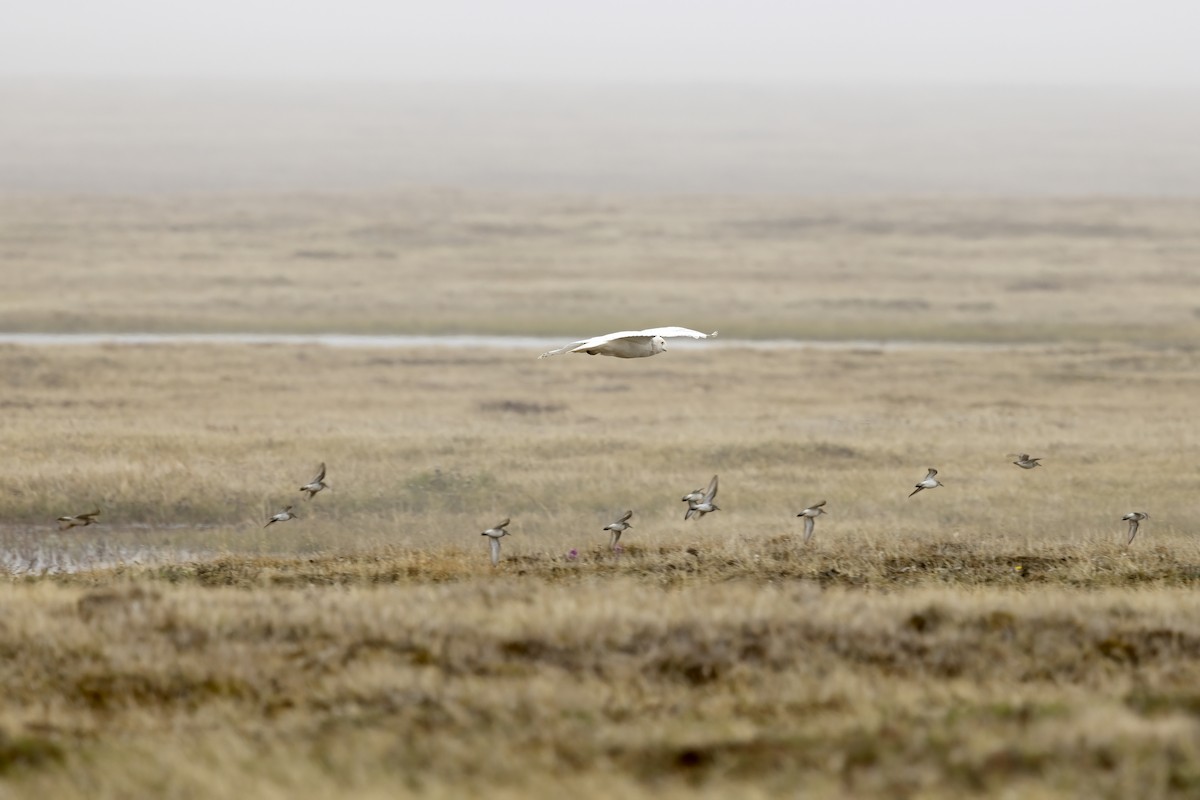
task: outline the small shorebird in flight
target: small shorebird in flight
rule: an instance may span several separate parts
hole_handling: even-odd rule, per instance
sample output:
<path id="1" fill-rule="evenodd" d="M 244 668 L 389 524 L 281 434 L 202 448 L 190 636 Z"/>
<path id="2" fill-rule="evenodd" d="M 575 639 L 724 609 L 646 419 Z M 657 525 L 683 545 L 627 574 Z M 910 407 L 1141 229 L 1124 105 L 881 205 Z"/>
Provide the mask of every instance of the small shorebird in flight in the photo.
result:
<path id="1" fill-rule="evenodd" d="M 928 473 L 926 477 L 915 485 L 915 490 L 907 497 L 911 497 L 924 489 L 930 489 L 944 485 L 935 479 L 939 471 L 934 468 L 928 468 Z"/>
<path id="2" fill-rule="evenodd" d="M 611 531 L 611 546 L 613 550 L 617 549 L 619 540 L 623 532 L 633 526 L 628 522 L 634 512 L 630 510 L 626 512 L 617 520 L 604 527 L 603 530 L 607 531 Z"/>
<path id="3" fill-rule="evenodd" d="M 268 521 L 264 526 L 264 529 L 277 522 L 282 522 L 297 518 L 298 515 L 292 512 L 293 505 L 287 505 L 279 512 L 270 517 Z"/>
<path id="4" fill-rule="evenodd" d="M 78 526 L 88 526 L 96 523 L 95 517 L 99 516 L 102 511 L 98 508 L 91 512 L 80 514 L 62 516 L 56 519 L 60 525 L 60 530 L 64 530 Z"/>
<path id="5" fill-rule="evenodd" d="M 691 519 L 693 515 L 698 514 L 701 519 L 705 514 L 717 510 L 721 510 L 713 503 L 718 489 L 718 476 L 714 475 L 709 484 L 702 497 L 698 499 L 693 499 L 688 501 L 689 506 L 685 516 L 685 520 Z"/>
<path id="6" fill-rule="evenodd" d="M 492 564 L 497 566 L 500 556 L 500 538 L 509 534 L 506 528 L 510 523 L 510 519 L 506 518 L 500 523 L 491 528 L 483 531 L 481 535 L 489 537 Z"/>
<path id="7" fill-rule="evenodd" d="M 1135 537 L 1138 531 L 1140 522 L 1149 518 L 1150 514 L 1143 512 L 1134 511 L 1127 514 L 1122 517 L 1122 521 L 1128 521 L 1129 525 L 1127 544 L 1131 544 Z"/>
<path id="8" fill-rule="evenodd" d="M 1027 454 L 1022 453 L 1018 454 L 1008 454 L 1016 459 L 1012 463 L 1023 469 L 1031 469 L 1040 466 L 1040 462 L 1041 458 L 1032 458 Z"/>
<path id="9" fill-rule="evenodd" d="M 815 519 L 822 514 L 829 513 L 822 508 L 827 501 L 822 501 L 810 507 L 806 508 L 796 516 L 804 518 L 804 542 L 808 542 L 813 535 L 815 524 Z"/>
<path id="10" fill-rule="evenodd" d="M 665 338 L 684 337 L 702 339 L 718 336 L 716 331 L 709 334 L 677 326 L 669 326 L 636 331 L 620 331 L 570 343 L 560 348 L 543 353 L 539 358 L 544 358 L 565 353 L 586 353 L 590 355 L 602 355 L 623 358 L 636 358 L 652 356 L 665 351 Z"/>
<path id="11" fill-rule="evenodd" d="M 319 465 L 317 475 L 309 482 L 298 490 L 302 492 L 307 492 L 307 499 L 311 499 L 315 494 L 330 487 L 324 480 L 326 472 L 326 464 L 323 462 Z"/>

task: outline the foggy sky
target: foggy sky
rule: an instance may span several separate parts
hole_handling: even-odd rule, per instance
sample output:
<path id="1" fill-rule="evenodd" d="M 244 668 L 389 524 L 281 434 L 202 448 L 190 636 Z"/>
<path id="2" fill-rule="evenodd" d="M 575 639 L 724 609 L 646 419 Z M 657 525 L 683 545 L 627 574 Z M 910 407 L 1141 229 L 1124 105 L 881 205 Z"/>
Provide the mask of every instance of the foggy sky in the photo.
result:
<path id="1" fill-rule="evenodd" d="M 588 4 L 566 0 L 428 0 L 421 1 L 213 0 L 201 4 L 164 0 L 41 0 L 9 4 L 0 27 L 0 77 L 161 77 L 363 79 L 395 81 L 664 82 L 757 81 L 815 83 L 1200 84 L 1199 4 L 1191 0 L 827 0 L 613 0 Z"/>

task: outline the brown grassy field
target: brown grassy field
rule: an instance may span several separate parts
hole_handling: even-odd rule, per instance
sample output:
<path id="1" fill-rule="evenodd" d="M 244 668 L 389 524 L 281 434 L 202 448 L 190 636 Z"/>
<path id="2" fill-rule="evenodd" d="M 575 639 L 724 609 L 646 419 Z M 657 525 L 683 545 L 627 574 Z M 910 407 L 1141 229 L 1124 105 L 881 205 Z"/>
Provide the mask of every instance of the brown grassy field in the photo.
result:
<path id="1" fill-rule="evenodd" d="M 501 349 L 343 349 L 270 345 L 0 347 L 0 552 L 2 556 L 0 795 L 59 797 L 607 796 L 1194 797 L 1200 788 L 1199 626 L 1195 400 L 1200 384 L 1197 202 L 1188 200 L 921 200 L 535 195 L 419 191 L 308 195 L 0 196 L 0 318 L 6 331 L 458 332 L 564 336 L 668 323 L 722 331 L 722 339 L 632 362 Z M 920 339 L 920 348 L 771 349 L 730 346 L 724 338 Z M 719 512 L 685 523 L 680 496 L 720 474 Z M 609 552 L 603 526 L 629 507 L 636 511 L 621 554 Z M 514 520 L 495 569 L 479 532 L 506 516 Z M 797 511 L 823 498 L 829 510 L 806 545 Z M 307 502 L 297 489 L 323 460 L 332 489 Z M 99 506 L 99 525 L 60 532 L 53 519 Z M 1152 514 L 1130 547 L 1120 517 L 1134 509 Z M 929 465 L 946 486 L 906 497 Z M 263 529 L 267 516 L 290 502 L 300 518 Z M 1042 455 L 1045 467 L 1022 472 L 1006 453 Z"/>
<path id="2" fill-rule="evenodd" d="M 828 199 L 489 194 L 481 192 L 417 191 L 352 194 L 97 197 L 61 195 L 0 195 L 0 266 L 11 279 L 0 297 L 0 318 L 8 331 L 253 331 L 399 333 L 490 333 L 574 337 L 607 330 L 677 324 L 740 338 L 901 339 L 999 342 L 1118 341 L 1191 343 L 1200 338 L 1200 279 L 1194 268 L 1200 245 L 1200 202 L 1187 199 Z"/>
<path id="3" fill-rule="evenodd" d="M 103 589 L 41 583 L 3 587 L 5 674 L 1 750 L 5 784 L 21 794 L 62 797 L 491 795 L 768 796 L 800 791 L 816 796 L 1189 797 L 1200 783 L 1196 693 L 1199 607 L 1193 590 L 1131 588 L 1089 592 L 1055 586 L 971 589 L 928 586 L 896 594 L 744 579 L 670 590 L 632 578 L 606 576 L 556 584 L 510 573 L 439 584 L 412 579 L 336 590 L 317 584 L 322 570 L 309 568 L 310 587 L 241 589 L 176 586 L 143 578 L 101 581 Z"/>
<path id="4" fill-rule="evenodd" d="M 0 346 L 0 798 L 548 797 L 1191 798 L 1200 795 L 1200 511 L 1195 476 L 1200 319 L 1200 105 L 1195 87 L 554 86 L 0 79 L 0 332 L 471 333 L 563 338 L 664 324 L 722 331 L 721 339 L 631 363 L 500 349 L 331 349 L 315 346 Z M 743 346 L 773 338 L 923 342 L 921 349 L 860 345 L 831 350 Z M 720 474 L 719 512 L 685 523 L 680 495 Z M 496 568 L 479 532 L 506 516 L 514 520 Z M 634 527 L 613 554 L 602 526 L 632 507 Z M 823 498 L 829 510 L 806 545 L 797 511 Z M 332 489 L 304 502 L 297 489 L 324 460 Z M 98 526 L 58 531 L 56 516 L 102 508 Z M 1131 546 L 1119 517 L 1135 508 L 1152 514 Z M 929 465 L 940 468 L 945 487 L 906 497 Z M 1005 453 L 1042 455 L 1045 467 L 1021 472 Z M 267 516 L 291 502 L 300 518 L 263 529 Z"/>
<path id="5" fill-rule="evenodd" d="M 1068 343 L 1003 349 L 751 350 L 702 346 L 635 361 L 490 350 L 345 350 L 272 346 L 0 347 L 4 413 L 0 418 L 0 538 L 13 576 L 3 583 L 0 782 L 15 795 L 60 797 L 495 796 L 854 796 L 1190 797 L 1200 788 L 1199 622 L 1194 410 L 1199 356 L 1190 347 Z M 719 512 L 685 524 L 679 496 L 720 474 Z M 602 527 L 627 507 L 636 511 L 623 554 L 608 553 Z M 507 515 L 514 521 L 496 569 L 478 532 Z M 830 512 L 804 546 L 795 512 L 822 498 Z M 101 525 L 58 532 L 53 517 L 102 506 Z M 332 489 L 305 503 L 296 488 L 325 460 Z M 1129 548 L 1119 517 L 1133 508 L 1153 514 Z M 929 465 L 940 467 L 945 487 L 905 497 Z M 1022 472 L 1004 454 L 1021 450 L 1045 457 L 1045 467 Z M 267 514 L 295 502 L 301 518 L 262 529 Z"/>

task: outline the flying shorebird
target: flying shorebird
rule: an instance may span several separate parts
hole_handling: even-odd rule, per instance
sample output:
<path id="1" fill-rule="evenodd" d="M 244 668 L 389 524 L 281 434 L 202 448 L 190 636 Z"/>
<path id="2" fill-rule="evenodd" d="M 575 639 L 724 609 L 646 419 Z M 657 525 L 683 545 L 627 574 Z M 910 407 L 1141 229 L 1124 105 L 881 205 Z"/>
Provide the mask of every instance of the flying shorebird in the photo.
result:
<path id="1" fill-rule="evenodd" d="M 944 485 L 936 480 L 935 476 L 938 474 L 938 470 L 934 468 L 929 468 L 927 476 L 915 485 L 915 490 L 908 496 L 911 497 L 924 489 L 930 489 Z"/>
<path id="2" fill-rule="evenodd" d="M 636 358 L 652 356 L 665 351 L 665 338 L 684 337 L 699 339 L 718 336 L 716 331 L 709 334 L 681 327 L 672 326 L 655 328 L 638 331 L 621 331 L 574 342 L 557 349 L 543 353 L 540 358 L 566 353 L 586 353 L 590 355 L 602 355 L 623 358 Z"/>
<path id="3" fill-rule="evenodd" d="M 1127 544 L 1131 544 L 1135 537 L 1138 531 L 1140 521 L 1147 519 L 1151 516 L 1148 513 L 1135 511 L 1127 514 L 1122 517 L 1123 521 L 1129 521 L 1128 539 Z"/>
<path id="4" fill-rule="evenodd" d="M 286 505 L 283 510 L 273 515 L 264 526 L 265 528 L 276 522 L 287 521 L 298 517 L 298 515 L 292 512 L 293 505 Z"/>
<path id="5" fill-rule="evenodd" d="M 302 492 L 307 492 L 307 499 L 311 499 L 314 495 L 322 490 L 330 487 L 324 480 L 326 472 L 326 464 L 323 462 L 319 465 L 317 475 L 308 483 L 298 490 Z"/>
<path id="6" fill-rule="evenodd" d="M 822 501 L 810 507 L 806 508 L 796 516 L 804 518 L 804 542 L 808 542 L 813 535 L 815 524 L 815 520 L 819 515 L 829 513 L 822 508 L 827 501 Z"/>
<path id="7" fill-rule="evenodd" d="M 632 527 L 631 523 L 627 522 L 632 517 L 633 511 L 629 510 L 622 515 L 618 520 L 611 523 L 603 528 L 603 530 L 612 532 L 611 541 L 611 546 L 613 550 L 617 549 L 619 539 L 624 531 Z"/>
<path id="8" fill-rule="evenodd" d="M 1022 453 L 1018 454 L 1008 454 L 1016 459 L 1012 463 L 1023 469 L 1031 469 L 1040 466 L 1040 462 L 1041 458 L 1032 458 L 1027 454 Z"/>
<path id="9" fill-rule="evenodd" d="M 510 523 L 510 519 L 506 518 L 500 523 L 482 532 L 482 535 L 490 538 L 491 561 L 493 565 L 497 565 L 499 560 L 500 552 L 500 538 L 510 533 L 505 529 Z"/>
<path id="10" fill-rule="evenodd" d="M 714 475 L 702 497 L 698 499 L 689 500 L 688 510 L 685 514 L 685 520 L 689 519 L 697 513 L 701 519 L 705 514 L 716 510 L 720 510 L 713 502 L 718 489 L 718 476 Z"/>
<path id="11" fill-rule="evenodd" d="M 91 512 L 80 514 L 62 516 L 56 519 L 60 524 L 60 530 L 64 530 L 78 526 L 88 526 L 96 523 L 95 518 L 102 512 L 98 508 Z"/>

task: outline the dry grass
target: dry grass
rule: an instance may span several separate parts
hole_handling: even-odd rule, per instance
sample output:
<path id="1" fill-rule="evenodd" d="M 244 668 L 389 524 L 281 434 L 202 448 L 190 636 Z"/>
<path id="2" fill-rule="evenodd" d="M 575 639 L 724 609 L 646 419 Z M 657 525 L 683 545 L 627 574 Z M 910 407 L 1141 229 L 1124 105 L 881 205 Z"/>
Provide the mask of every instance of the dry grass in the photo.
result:
<path id="1" fill-rule="evenodd" d="M 340 350 L 275 346 L 0 347 L 0 547 L 10 574 L 0 586 L 0 782 L 15 795 L 56 797 L 713 796 L 855 796 L 1193 797 L 1200 788 L 1199 617 L 1200 548 L 1194 475 L 1200 286 L 1190 270 L 1197 247 L 1194 201 L 858 201 L 528 197 L 430 192 L 371 196 L 86 198 L 0 198 L 0 259 L 10 278 L 0 309 L 8 329 L 586 333 L 645 324 L 684 324 L 742 338 L 780 335 L 1049 342 L 1006 349 L 741 350 L 712 343 L 631 362 L 494 350 Z M 685 524 L 680 495 L 720 474 L 719 512 Z M 623 554 L 608 553 L 602 526 L 629 507 L 636 511 Z M 479 530 L 511 515 L 501 566 L 492 569 Z M 804 546 L 797 511 L 822 498 L 830 512 Z M 53 518 L 102 506 L 101 525 L 58 532 Z M 305 503 L 297 489 L 323 460 L 333 489 Z M 1131 547 L 1119 516 L 1135 508 L 1153 515 Z M 946 487 L 905 498 L 928 465 L 939 467 Z M 1020 471 L 1004 454 L 1022 450 L 1045 458 L 1043 469 Z M 302 517 L 264 530 L 267 515 L 292 502 Z"/>
<path id="2" fill-rule="evenodd" d="M 303 350 L 281 347 L 0 348 L 5 410 L 0 422 L 3 545 L 16 575 L 3 585 L 0 778 L 20 794 L 62 797 L 407 795 L 776 796 L 802 786 L 815 796 L 1192 797 L 1200 787 L 1200 741 L 1197 506 L 1191 472 L 1197 355 L 1189 349 L 1066 345 L 998 351 L 745 351 L 701 347 L 634 362 L 576 357 L 539 362 L 528 352 Z M 334 489 L 300 505 L 301 519 L 262 530 L 266 512 L 300 497 L 297 488 L 324 459 Z M 719 472 L 721 511 L 685 525 L 678 497 Z M 509 514 L 515 519 L 500 568 L 492 569 L 478 531 Z M 628 506 L 637 511 L 620 557 L 605 551 L 602 526 Z M 795 512 L 820 498 L 830 502 L 811 545 L 801 544 Z M 58 533 L 52 518 L 98 503 L 102 525 Z M 1121 514 L 1137 507 L 1153 515 L 1132 547 L 1124 547 Z M 946 487 L 905 499 L 929 464 L 941 467 Z M 1021 449 L 1046 457 L 1045 468 L 1021 472 L 1003 454 Z M 143 564 L 86 569 L 135 557 Z"/>
<path id="3" fill-rule="evenodd" d="M 216 526 L 198 536 L 184 529 L 177 544 L 207 544 L 244 552 L 293 552 L 299 547 L 350 549 L 390 544 L 446 546 L 502 516 L 516 517 L 511 552 L 560 554 L 599 541 L 599 529 L 628 506 L 638 510 L 630 544 L 668 536 L 759 539 L 794 532 L 796 510 L 826 498 L 832 515 L 819 521 L 817 542 L 852 537 L 879 543 L 908 539 L 1003 541 L 1031 548 L 1047 542 L 1087 543 L 1119 539 L 1121 514 L 1140 507 L 1153 513 L 1147 536 L 1178 537 L 1193 530 L 1197 510 L 1189 464 L 1198 355 L 1188 350 L 1100 346 L 991 351 L 744 351 L 700 347 L 635 362 L 574 356 L 541 362 L 524 352 L 325 350 L 317 347 L 0 348 L 0 365 L 9 387 L 0 435 L 10 456 L 0 466 L 0 510 L 9 524 L 38 531 L 52 518 L 99 503 L 108 535 L 177 543 L 168 526 Z M 685 525 L 679 497 L 715 474 L 721 473 L 720 513 Z M 332 490 L 304 503 L 298 490 L 319 461 L 328 462 Z M 297 502 L 305 522 L 257 529 L 269 509 Z M 927 465 L 939 467 L 947 487 L 904 499 Z M 1045 457 L 1045 467 L 1029 472 L 1013 467 L 1004 454 L 1019 450 Z M 68 542 L 91 536 L 81 529 L 53 535 Z"/>
<path id="4" fill-rule="evenodd" d="M 356 194 L 100 197 L 0 196 L 0 266 L 19 279 L 0 296 L 0 315 L 7 330 L 454 332 L 578 336 L 623 327 L 681 324 L 740 338 L 779 337 L 1049 342 L 1063 339 L 1193 343 L 1200 335 L 1200 280 L 1193 269 L 1199 246 L 1196 200 L 1111 199 L 1069 200 L 861 200 L 543 196 L 429 191 L 370 195 Z"/>
<path id="5" fill-rule="evenodd" d="M 688 790 L 770 796 L 802 786 L 815 795 L 950 797 L 1020 791 L 1034 796 L 1187 797 L 1200 787 L 1200 705 L 1197 701 L 1200 608 L 1192 590 L 1126 589 L 1086 593 L 1050 586 L 991 589 L 918 588 L 897 594 L 820 588 L 815 583 L 739 581 L 667 590 L 629 577 L 593 576 L 568 585 L 502 575 L 437 586 L 416 580 L 381 586 L 234 589 L 167 586 L 143 577 L 93 589 L 43 583 L 5 587 L 3 743 L 0 770 L 21 791 L 57 796 L 120 797 L 171 790 L 174 796 L 295 796 L 498 793 L 669 796 Z"/>

